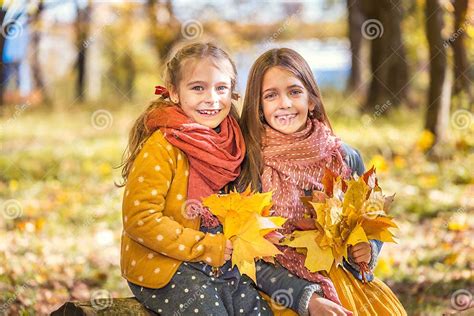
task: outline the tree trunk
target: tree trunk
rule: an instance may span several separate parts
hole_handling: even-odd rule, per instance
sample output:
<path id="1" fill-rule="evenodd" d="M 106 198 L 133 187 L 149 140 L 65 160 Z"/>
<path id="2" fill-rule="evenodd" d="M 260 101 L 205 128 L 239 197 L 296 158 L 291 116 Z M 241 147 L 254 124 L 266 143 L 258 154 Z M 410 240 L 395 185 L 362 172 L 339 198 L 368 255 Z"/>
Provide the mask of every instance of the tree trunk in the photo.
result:
<path id="1" fill-rule="evenodd" d="M 363 110 L 371 113 L 376 107 L 389 101 L 393 106 L 397 106 L 406 98 L 406 94 L 408 79 L 408 67 L 405 61 L 406 57 L 405 49 L 401 36 L 402 5 L 401 0 L 373 0 L 371 1 L 365 1 L 366 16 L 370 19 L 374 19 L 375 22 L 367 24 L 363 31 L 368 34 L 370 25 L 375 26 L 381 36 L 367 36 L 371 41 L 371 53 L 370 61 L 372 74 L 372 78 L 366 103 Z"/>
<path id="2" fill-rule="evenodd" d="M 132 297 L 128 298 L 115 298 L 94 301 L 74 302 L 68 302 L 52 313 L 51 316 L 74 315 L 80 316 L 107 315 L 127 315 L 146 316 L 151 315 L 135 298 Z"/>
<path id="3" fill-rule="evenodd" d="M 360 1 L 354 0 L 347 0 L 349 34 L 349 38 L 351 51 L 351 70 L 349 79 L 348 84 L 348 90 L 352 91 L 357 89 L 361 85 L 362 81 L 361 66 L 361 53 L 362 35 L 361 31 L 362 25 L 364 21 L 364 16 L 361 9 Z"/>
<path id="4" fill-rule="evenodd" d="M 134 96 L 134 86 L 136 75 L 136 69 L 134 61 L 130 55 L 131 54 L 127 54 L 124 58 L 124 66 L 127 71 L 125 83 L 125 90 L 127 91 L 127 95 L 128 100 L 132 100 Z"/>
<path id="5" fill-rule="evenodd" d="M 158 55 L 159 59 L 164 60 L 167 56 L 172 48 L 180 39 L 180 23 L 175 16 L 171 0 L 167 0 L 164 5 L 155 0 L 147 0 L 147 6 L 146 10 L 150 24 L 151 40 L 153 46 Z M 166 10 L 168 14 L 169 18 L 165 20 L 159 20 L 158 10 Z M 165 16 L 164 14 L 159 16 Z"/>
<path id="6" fill-rule="evenodd" d="M 426 34 L 429 46 L 430 57 L 430 83 L 428 97 L 428 105 L 426 110 L 425 123 L 425 128 L 430 131 L 435 135 L 435 140 L 433 146 L 441 142 L 445 139 L 449 116 L 450 98 L 451 87 L 448 86 L 449 81 L 446 81 L 447 65 L 446 50 L 441 32 L 444 26 L 443 15 L 443 10 L 440 5 L 439 0 L 427 0 L 425 9 L 426 25 Z"/>
<path id="7" fill-rule="evenodd" d="M 79 3 L 75 0 L 76 10 L 77 15 L 75 27 L 76 29 L 76 46 L 78 51 L 78 55 L 76 63 L 77 74 L 76 89 L 76 97 L 80 102 L 84 101 L 85 97 L 85 85 L 86 71 L 87 59 L 86 61 L 87 53 L 87 42 L 89 35 L 90 24 L 91 4 L 89 0 L 85 8 L 80 8 Z"/>
<path id="8" fill-rule="evenodd" d="M 472 102 L 473 98 L 470 85 L 470 81 L 468 77 L 469 64 L 465 45 L 466 33 L 468 25 L 466 23 L 466 17 L 468 5 L 468 0 L 454 0 L 454 6 L 455 10 L 454 13 L 455 17 L 454 32 L 451 36 L 454 56 L 454 80 L 453 93 L 456 95 L 463 91 L 466 92 Z"/>
<path id="9" fill-rule="evenodd" d="M 31 40 L 32 44 L 32 56 L 31 63 L 33 76 L 34 86 L 34 90 L 36 90 L 40 93 L 39 97 L 43 99 L 46 103 L 50 103 L 50 99 L 47 93 L 40 61 L 39 56 L 40 49 L 39 48 L 41 40 L 41 18 L 44 8 L 44 0 L 39 1 L 37 11 L 33 15 L 31 19 L 31 23 L 33 27 L 32 38 Z"/>
<path id="10" fill-rule="evenodd" d="M 3 50 L 5 41 L 5 37 L 0 35 L 0 85 L 0 106 L 3 105 L 4 101 L 4 88 L 5 84 L 4 79 L 4 66 L 2 58 L 3 54 Z M 0 27 L 4 28 L 3 27 L 3 23 L 5 18 L 6 12 L 0 8 Z"/>

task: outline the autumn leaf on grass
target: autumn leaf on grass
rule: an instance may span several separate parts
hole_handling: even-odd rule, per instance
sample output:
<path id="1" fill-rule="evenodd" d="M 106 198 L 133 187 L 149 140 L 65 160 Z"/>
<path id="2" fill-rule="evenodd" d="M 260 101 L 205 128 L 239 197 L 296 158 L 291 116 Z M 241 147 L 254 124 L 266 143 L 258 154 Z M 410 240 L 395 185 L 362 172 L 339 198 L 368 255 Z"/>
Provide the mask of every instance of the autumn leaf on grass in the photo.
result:
<path id="1" fill-rule="evenodd" d="M 256 258 L 264 258 L 271 261 L 274 256 L 280 252 L 272 242 L 265 238 L 266 235 L 274 233 L 276 229 L 280 229 L 287 219 L 281 217 L 263 216 L 261 215 L 268 215 L 271 207 L 271 200 L 272 192 L 264 193 L 252 193 L 249 187 L 245 192 L 241 193 L 234 191 L 225 195 L 211 195 L 203 200 L 203 205 L 209 208 L 210 212 L 217 216 L 223 226 L 225 237 L 233 242 L 232 266 L 237 265 L 241 274 L 246 274 L 256 282 L 255 261 Z M 279 237 L 278 234 L 274 234 L 273 238 Z"/>

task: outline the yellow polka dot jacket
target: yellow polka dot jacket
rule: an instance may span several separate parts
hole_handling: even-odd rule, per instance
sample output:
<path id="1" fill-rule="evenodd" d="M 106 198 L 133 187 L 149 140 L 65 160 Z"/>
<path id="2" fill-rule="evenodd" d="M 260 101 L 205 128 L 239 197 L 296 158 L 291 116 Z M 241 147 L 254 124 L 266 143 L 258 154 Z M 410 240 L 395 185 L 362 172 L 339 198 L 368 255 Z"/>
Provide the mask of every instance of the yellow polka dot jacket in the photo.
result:
<path id="1" fill-rule="evenodd" d="M 201 261 L 215 267 L 221 266 L 225 263 L 224 259 L 225 239 L 223 234 L 212 234 L 199 231 L 200 218 L 190 219 L 185 217 L 184 204 L 187 198 L 189 169 L 189 164 L 185 154 L 166 140 L 162 132 L 158 130 L 147 140 L 134 162 L 126 184 L 122 208 L 123 222 L 123 230 L 121 246 L 121 272 L 123 277 L 135 284 L 152 288 L 162 288 L 169 282 L 182 262 L 197 262 Z"/>

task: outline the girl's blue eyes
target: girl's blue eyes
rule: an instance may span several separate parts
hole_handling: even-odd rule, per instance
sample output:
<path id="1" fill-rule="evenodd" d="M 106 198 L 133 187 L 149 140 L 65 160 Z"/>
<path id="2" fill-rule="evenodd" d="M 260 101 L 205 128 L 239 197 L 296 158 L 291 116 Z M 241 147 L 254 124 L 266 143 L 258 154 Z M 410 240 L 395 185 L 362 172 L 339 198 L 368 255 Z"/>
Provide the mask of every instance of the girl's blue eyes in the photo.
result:
<path id="1" fill-rule="evenodd" d="M 204 87 L 202 86 L 195 86 L 191 88 L 192 90 L 199 91 L 204 91 Z M 226 86 L 220 86 L 216 88 L 218 89 L 216 90 L 220 91 L 224 91 L 230 88 Z"/>

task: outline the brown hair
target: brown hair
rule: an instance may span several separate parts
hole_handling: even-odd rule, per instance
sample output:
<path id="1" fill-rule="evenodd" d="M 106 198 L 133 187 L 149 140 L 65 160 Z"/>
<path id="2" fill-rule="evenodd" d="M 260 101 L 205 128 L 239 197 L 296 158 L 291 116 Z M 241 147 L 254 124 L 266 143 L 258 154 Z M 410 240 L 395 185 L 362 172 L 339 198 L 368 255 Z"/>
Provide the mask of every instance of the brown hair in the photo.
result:
<path id="1" fill-rule="evenodd" d="M 290 72 L 303 83 L 309 94 L 309 102 L 316 105 L 310 116 L 312 116 L 332 129 L 327 115 L 325 111 L 320 91 L 310 67 L 301 55 L 289 48 L 281 48 L 267 51 L 256 60 L 251 68 L 247 82 L 246 90 L 240 122 L 241 129 L 245 140 L 247 151 L 243 164 L 241 173 L 237 181 L 237 189 L 242 190 L 251 184 L 253 190 L 260 190 L 260 178 L 263 166 L 262 149 L 262 138 L 266 123 L 263 115 L 262 102 L 262 84 L 264 75 L 271 67 L 280 67 Z"/>
<path id="2" fill-rule="evenodd" d="M 164 72 L 164 79 L 165 85 L 168 90 L 174 89 L 176 92 L 183 75 L 183 66 L 186 61 L 195 59 L 194 60 L 198 61 L 204 58 L 210 58 L 218 67 L 222 65 L 222 61 L 228 61 L 232 67 L 229 74 L 231 77 L 231 88 L 233 99 L 238 95 L 235 92 L 237 76 L 236 66 L 228 54 L 222 49 L 211 43 L 201 43 L 199 42 L 186 45 L 178 49 L 166 64 Z M 162 96 L 151 102 L 144 112 L 137 118 L 129 134 L 128 145 L 123 154 L 122 158 L 122 162 L 119 168 L 122 167 L 122 176 L 123 182 L 120 184 L 115 184 L 119 187 L 123 187 L 126 183 L 129 174 L 135 159 L 139 153 L 143 145 L 153 132 L 148 129 L 145 123 L 148 115 L 154 109 L 175 105 L 171 101 Z M 230 114 L 233 117 L 238 121 L 238 113 L 234 104 L 232 104 Z"/>

